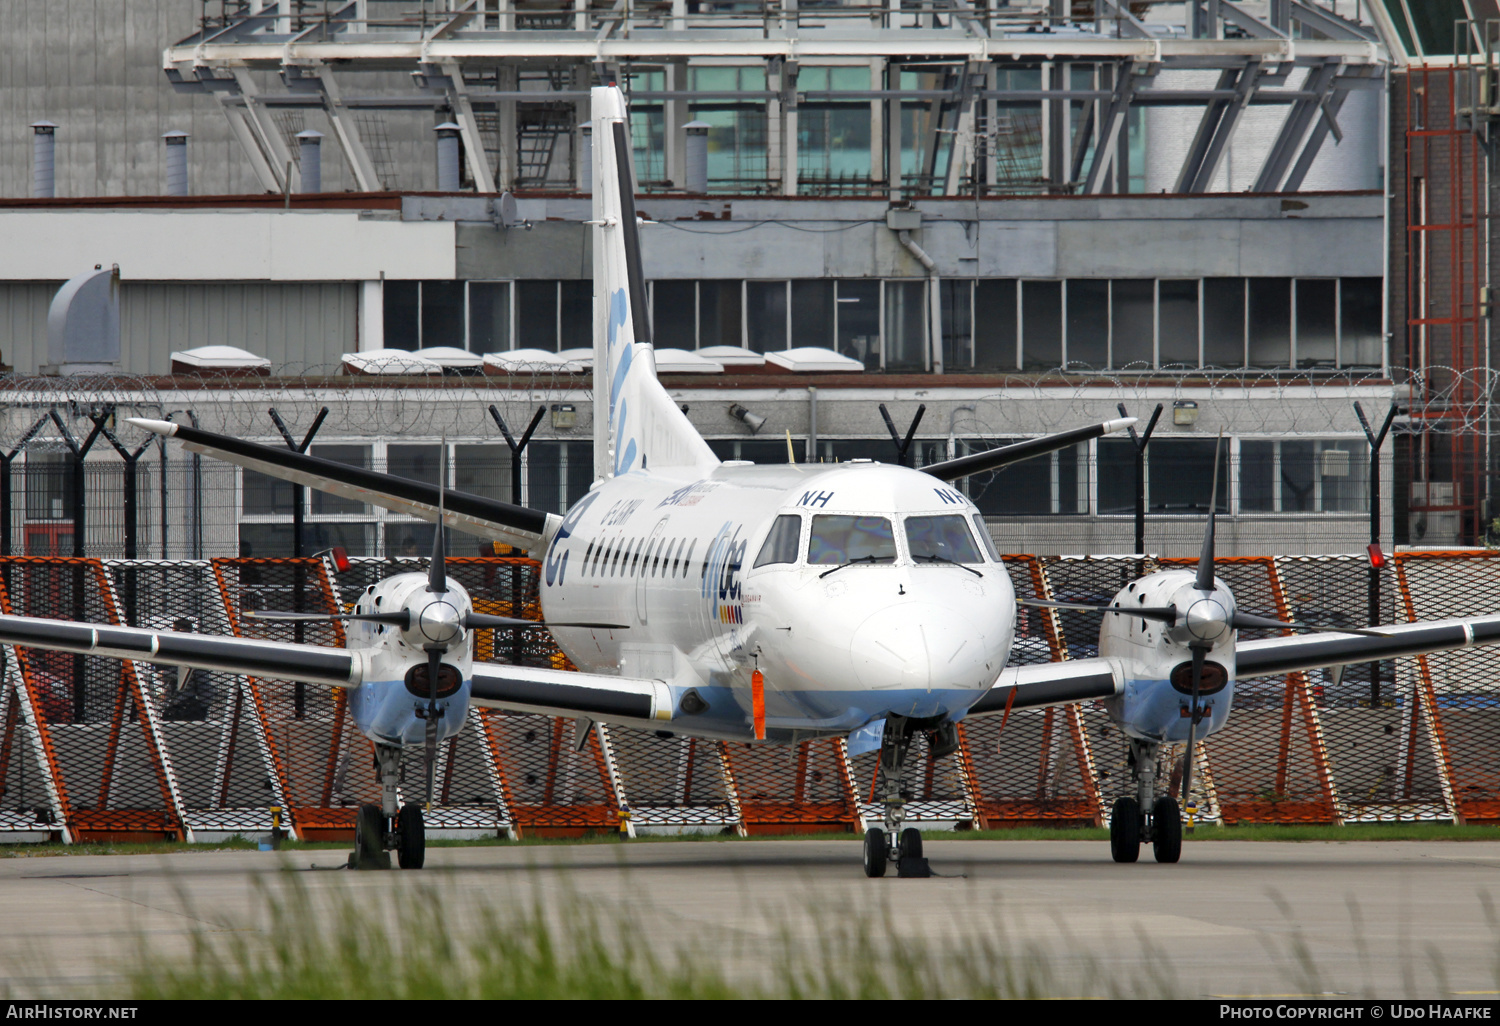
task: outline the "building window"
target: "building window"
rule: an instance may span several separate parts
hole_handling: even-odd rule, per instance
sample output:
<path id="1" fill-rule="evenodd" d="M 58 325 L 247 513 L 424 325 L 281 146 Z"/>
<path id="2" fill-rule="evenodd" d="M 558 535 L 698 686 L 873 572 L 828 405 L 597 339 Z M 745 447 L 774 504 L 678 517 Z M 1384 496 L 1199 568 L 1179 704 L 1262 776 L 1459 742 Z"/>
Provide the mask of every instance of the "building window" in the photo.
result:
<path id="1" fill-rule="evenodd" d="M 1244 367 L 1246 358 L 1246 286 L 1243 278 L 1207 278 L 1202 281 L 1203 304 L 1202 311 L 1203 355 L 1204 364 L 1209 367 L 1230 368 Z"/>
<path id="2" fill-rule="evenodd" d="M 1368 450 L 1361 439 L 1307 440 L 1244 440 L 1240 446 L 1240 510 L 1246 513 L 1301 513 L 1324 512 L 1359 513 L 1368 510 L 1369 468 Z"/>
<path id="3" fill-rule="evenodd" d="M 960 479 L 956 484 L 985 515 L 1074 515 L 1088 512 L 1088 445 L 1082 444 L 1014 464 L 997 470 Z M 1018 438 L 962 439 L 957 442 L 956 452 L 958 456 L 984 451 L 1022 440 Z"/>
<path id="4" fill-rule="evenodd" d="M 1158 365 L 1165 368 L 1197 368 L 1200 364 L 1200 323 L 1199 306 L 1201 281 L 1197 279 L 1182 280 L 1162 280 L 1157 283 L 1158 295 L 1157 307 Z"/>
<path id="5" fill-rule="evenodd" d="M 1058 281 L 1029 281 L 1022 281 L 1022 368 L 1026 370 L 1045 371 L 1054 370 L 1062 365 L 1062 283 Z"/>
<path id="6" fill-rule="evenodd" d="M 1291 280 L 1286 278 L 1247 278 L 1248 367 L 1283 368 L 1291 366 Z"/>
<path id="7" fill-rule="evenodd" d="M 746 281 L 745 286 L 745 298 L 747 347 L 758 353 L 785 350 L 788 346 L 788 299 L 789 281 Z"/>
<path id="8" fill-rule="evenodd" d="M 1112 283 L 1109 311 L 1112 327 L 1110 367 L 1117 369 L 1151 367 L 1155 365 L 1155 281 L 1147 280 L 1117 280 Z"/>
<path id="9" fill-rule="evenodd" d="M 1109 365 L 1110 321 L 1110 281 L 1094 279 L 1070 279 L 1067 284 L 1066 296 L 1067 308 L 1067 361 L 1069 366 L 1084 369 L 1102 369 Z"/>
<path id="10" fill-rule="evenodd" d="M 979 370 L 1015 369 L 1019 364 L 1017 342 L 1018 307 L 1017 300 L 1018 282 L 1014 279 L 992 279 L 977 281 L 974 292 L 974 369 Z"/>
<path id="11" fill-rule="evenodd" d="M 836 350 L 841 354 L 860 361 L 869 369 L 877 369 L 880 364 L 881 302 L 881 282 L 877 280 L 838 280 L 836 288 Z"/>

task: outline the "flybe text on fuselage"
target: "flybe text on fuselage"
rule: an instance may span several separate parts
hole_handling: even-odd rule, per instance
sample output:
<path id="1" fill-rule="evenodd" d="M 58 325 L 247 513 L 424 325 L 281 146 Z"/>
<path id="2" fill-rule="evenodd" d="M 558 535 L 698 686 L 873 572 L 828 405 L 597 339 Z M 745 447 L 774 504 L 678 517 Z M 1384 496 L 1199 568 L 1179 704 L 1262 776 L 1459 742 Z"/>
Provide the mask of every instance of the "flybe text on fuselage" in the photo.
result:
<path id="1" fill-rule="evenodd" d="M 758 668 L 764 677 L 768 735 L 847 732 L 887 713 L 923 718 L 956 717 L 993 684 L 1005 663 L 1014 628 L 1014 599 L 1008 575 L 990 554 L 976 510 L 965 497 L 916 471 L 880 464 L 723 466 L 699 480 L 685 481 L 640 473 L 621 475 L 600 485 L 571 510 L 546 553 L 541 603 L 547 620 L 629 623 L 625 631 L 556 629 L 558 642 L 577 666 L 592 672 L 658 677 L 670 683 L 682 728 L 734 739 L 751 735 L 749 676 Z M 950 533 L 960 560 L 934 555 L 909 533 L 931 537 L 934 524 Z"/>

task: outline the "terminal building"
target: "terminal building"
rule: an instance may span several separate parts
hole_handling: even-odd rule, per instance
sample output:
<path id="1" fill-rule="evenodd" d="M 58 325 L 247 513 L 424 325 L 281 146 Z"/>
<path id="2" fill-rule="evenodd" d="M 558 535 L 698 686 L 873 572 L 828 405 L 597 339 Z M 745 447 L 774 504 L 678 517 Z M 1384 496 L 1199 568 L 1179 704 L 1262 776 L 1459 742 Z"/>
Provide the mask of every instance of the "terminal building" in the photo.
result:
<path id="1" fill-rule="evenodd" d="M 118 7 L 22 0 L 3 12 L 11 102 L 0 123 L 0 344 L 6 551 L 150 556 L 287 555 L 335 544 L 372 556 L 425 550 L 425 525 L 152 447 L 125 459 L 143 441 L 112 417 L 169 414 L 276 444 L 304 442 L 325 456 L 424 477 L 447 470 L 454 485 L 559 511 L 588 489 L 592 398 L 584 363 L 592 335 L 588 87 L 613 82 L 627 89 L 652 329 L 665 381 L 722 456 L 763 462 L 887 458 L 921 411 L 907 458 L 918 464 L 1028 436 L 1163 407 L 1144 458 L 1145 551 L 1195 554 L 1219 451 L 1219 550 L 1225 555 L 1345 553 L 1382 545 L 1482 545 L 1490 523 L 1489 118 L 1495 108 L 1494 0 L 1266 0 L 800 3 L 795 0 L 399 0 L 215 0 L 205 3 L 130 0 Z M 1062 554 L 1135 552 L 1136 443 L 1119 435 L 965 482 L 1003 551 Z M 118 266 L 119 347 L 84 359 L 49 351 L 48 317 L 62 283 Z M 1375 456 L 1355 404 L 1377 436 L 1393 404 L 1402 410 Z M 542 412 L 515 474 L 511 448 Z M 123 501 L 126 463 L 140 474 L 129 513 Z M 86 71 L 67 55 L 98 48 Z"/>

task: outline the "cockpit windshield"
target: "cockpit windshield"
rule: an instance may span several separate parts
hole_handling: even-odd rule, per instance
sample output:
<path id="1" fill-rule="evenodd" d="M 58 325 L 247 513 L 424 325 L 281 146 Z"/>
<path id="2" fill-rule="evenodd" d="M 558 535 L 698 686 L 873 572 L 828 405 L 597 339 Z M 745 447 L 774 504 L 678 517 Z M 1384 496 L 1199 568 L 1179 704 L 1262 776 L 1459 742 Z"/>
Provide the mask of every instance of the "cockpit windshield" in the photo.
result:
<path id="1" fill-rule="evenodd" d="M 893 562 L 897 556 L 893 528 L 889 518 L 874 516 L 818 515 L 813 518 L 808 554 L 809 564 L 840 565 L 856 561 L 865 562 Z"/>
<path id="2" fill-rule="evenodd" d="M 909 516 L 904 521 L 908 547 L 914 562 L 946 562 L 964 564 L 979 564 L 983 560 L 963 516 L 959 515 Z"/>

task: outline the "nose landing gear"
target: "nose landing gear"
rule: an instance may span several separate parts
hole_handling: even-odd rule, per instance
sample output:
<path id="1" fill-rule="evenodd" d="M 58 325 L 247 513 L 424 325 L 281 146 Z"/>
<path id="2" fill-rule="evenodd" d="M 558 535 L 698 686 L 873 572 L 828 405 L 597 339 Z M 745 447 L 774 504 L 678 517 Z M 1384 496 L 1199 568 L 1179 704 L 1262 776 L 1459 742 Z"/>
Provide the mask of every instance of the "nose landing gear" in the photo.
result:
<path id="1" fill-rule="evenodd" d="M 425 860 L 425 832 L 421 807 L 415 803 L 399 804 L 398 787 L 400 780 L 401 748 L 376 744 L 376 760 L 382 787 L 382 801 L 380 805 L 368 804 L 361 806 L 357 815 L 355 850 L 349 855 L 348 866 L 355 869 L 390 869 L 390 849 L 396 849 L 399 866 L 404 869 L 421 869 Z"/>
<path id="2" fill-rule="evenodd" d="M 921 834 L 916 828 L 904 827 L 905 806 L 911 795 L 906 780 L 906 765 L 912 740 L 916 732 L 907 718 L 889 715 L 886 721 L 877 773 L 879 781 L 877 793 L 884 808 L 884 829 L 878 827 L 867 830 L 864 841 L 864 871 L 868 878 L 884 877 L 888 862 L 897 862 L 898 877 L 931 877 L 931 869 L 923 856 Z"/>
<path id="3" fill-rule="evenodd" d="M 1115 862 L 1134 863 L 1138 859 L 1140 845 L 1146 841 L 1152 843 L 1155 860 L 1160 863 L 1177 863 L 1181 857 L 1182 827 L 1179 805 L 1169 794 L 1154 798 L 1157 744 L 1131 739 L 1129 762 L 1136 787 L 1136 797 L 1120 797 L 1113 806 L 1110 827 L 1111 856 Z M 1150 808 L 1150 816 L 1142 815 L 1145 808 Z"/>

